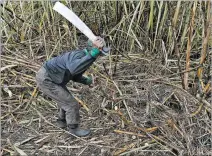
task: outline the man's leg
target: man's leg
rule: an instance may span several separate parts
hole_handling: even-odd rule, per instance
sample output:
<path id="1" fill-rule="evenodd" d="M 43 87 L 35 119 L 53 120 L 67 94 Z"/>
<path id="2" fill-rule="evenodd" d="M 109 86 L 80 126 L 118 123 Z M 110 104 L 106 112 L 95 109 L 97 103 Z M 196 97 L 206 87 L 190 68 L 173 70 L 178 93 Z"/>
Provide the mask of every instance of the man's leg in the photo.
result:
<path id="1" fill-rule="evenodd" d="M 60 119 L 64 119 L 65 121 L 65 111 L 61 108 L 59 108 L 59 117 Z"/>
<path id="2" fill-rule="evenodd" d="M 61 112 L 60 116 L 62 120 L 64 118 L 64 114 L 65 112 L 65 117 L 67 124 L 79 124 L 79 105 L 78 103 L 70 93 L 71 92 L 69 92 L 61 86 L 54 83 L 48 80 L 45 80 L 43 83 L 38 85 L 39 87 L 44 93 L 45 94 L 57 102 L 58 106 L 61 110 L 60 112 Z"/>
<path id="3" fill-rule="evenodd" d="M 66 125 L 65 112 L 62 108 L 59 108 L 59 118 L 57 120 L 57 126 L 64 129 L 65 127 L 66 129 L 67 123 Z M 58 107 L 60 107 L 59 105 Z"/>
<path id="4" fill-rule="evenodd" d="M 62 86 L 63 89 L 68 93 L 70 97 L 67 99 L 67 103 L 66 101 L 58 103 L 59 106 L 60 104 L 60 106 L 65 112 L 65 116 L 67 124 L 68 125 L 74 125 L 74 124 L 78 125 L 80 120 L 79 112 L 80 106 L 77 101 L 72 95 L 69 91 L 66 86 Z"/>
<path id="5" fill-rule="evenodd" d="M 90 134 L 90 130 L 83 129 L 79 129 L 78 126 L 79 121 L 80 119 L 79 112 L 80 106 L 76 100 L 71 94 L 69 91 L 66 86 L 63 86 L 64 89 L 69 93 L 70 93 L 70 94 L 72 98 L 70 100 L 72 104 L 74 104 L 71 110 L 70 107 L 67 106 L 69 105 L 66 105 L 63 107 L 66 113 L 66 119 L 67 125 L 69 132 L 70 132 L 75 135 L 78 136 L 86 136 Z M 66 106 L 67 108 L 65 108 Z"/>
<path id="6" fill-rule="evenodd" d="M 36 81 L 38 86 L 44 93 L 45 94 L 57 102 L 59 109 L 60 107 L 59 115 L 59 119 L 65 119 L 65 115 L 66 111 L 71 112 L 66 114 L 68 114 L 72 113 L 71 117 L 68 115 L 70 119 L 68 120 L 71 120 L 67 123 L 72 124 L 71 122 L 73 122 L 73 124 L 79 124 L 79 105 L 78 103 L 71 94 L 66 87 L 61 86 L 51 81 L 51 79 L 46 72 L 45 68 L 43 67 L 41 67 L 36 76 Z"/>
<path id="7" fill-rule="evenodd" d="M 90 132 L 90 130 L 86 130 L 80 129 L 78 127 L 80 117 L 79 116 L 79 111 L 80 107 L 78 103 L 74 97 L 71 94 L 66 87 L 63 86 L 63 87 L 59 85 L 52 82 L 51 80 L 47 79 L 43 79 L 43 75 L 42 77 L 43 72 L 42 74 L 37 73 L 39 74 L 36 77 L 36 79 L 38 86 L 44 93 L 57 102 L 58 106 L 65 111 L 66 115 L 65 113 L 66 118 L 67 126 L 70 132 L 78 136 L 85 136 L 89 134 Z"/>
<path id="8" fill-rule="evenodd" d="M 67 90 L 60 86 L 50 81 L 46 81 L 48 82 L 43 83 L 43 85 L 40 85 L 41 90 L 57 102 L 58 106 L 64 110 L 65 112 L 65 117 L 67 125 L 69 132 L 77 136 L 82 137 L 86 136 L 90 134 L 90 130 L 78 128 L 80 118 L 79 113 L 80 106 L 76 100 Z M 51 88 L 47 88 L 43 86 L 51 86 Z"/>

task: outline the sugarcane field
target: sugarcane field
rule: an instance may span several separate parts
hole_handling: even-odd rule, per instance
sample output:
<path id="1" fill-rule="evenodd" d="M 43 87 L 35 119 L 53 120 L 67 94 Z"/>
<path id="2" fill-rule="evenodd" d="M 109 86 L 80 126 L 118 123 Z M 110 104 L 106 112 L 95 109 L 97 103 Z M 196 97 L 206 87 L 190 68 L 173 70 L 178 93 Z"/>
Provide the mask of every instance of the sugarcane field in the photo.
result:
<path id="1" fill-rule="evenodd" d="M 211 125 L 212 97 L 211 77 L 212 45 L 212 1 L 207 0 L 185 1 L 158 1 L 154 0 L 144 1 L 90 1 L 48 0 L 44 1 L 22 0 L 0 0 L 1 22 L 1 56 L 1 151 L 0 155 L 5 156 L 19 155 L 23 156 L 34 155 L 60 156 L 64 155 L 77 156 L 205 156 L 212 155 L 212 129 Z"/>

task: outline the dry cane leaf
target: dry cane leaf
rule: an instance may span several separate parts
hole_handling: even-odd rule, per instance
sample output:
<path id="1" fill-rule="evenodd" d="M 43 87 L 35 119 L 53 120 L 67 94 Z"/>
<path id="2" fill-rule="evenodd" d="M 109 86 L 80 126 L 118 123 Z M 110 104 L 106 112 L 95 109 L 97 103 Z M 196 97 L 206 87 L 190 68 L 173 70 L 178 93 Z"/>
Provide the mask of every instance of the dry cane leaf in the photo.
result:
<path id="1" fill-rule="evenodd" d="M 1 72 L 6 69 L 9 68 L 17 66 L 18 65 L 9 65 L 1 68 Z"/>
<path id="2" fill-rule="evenodd" d="M 131 148 L 135 147 L 135 144 L 133 143 L 129 144 L 131 145 L 126 145 L 121 149 L 117 150 L 114 154 L 114 156 L 117 156 Z"/>
<path id="3" fill-rule="evenodd" d="M 2 148 L 1 156 L 2 154 L 3 156 L 3 151 L 5 151 L 9 153 L 11 154 L 9 155 L 14 155 L 15 153 L 15 152 L 8 149 Z"/>
<path id="4" fill-rule="evenodd" d="M 201 103 L 201 104 L 196 111 L 191 114 L 191 117 L 193 117 L 198 114 L 201 110 L 203 105 L 203 103 Z"/>
<path id="5" fill-rule="evenodd" d="M 120 110 L 115 111 L 117 112 L 117 113 L 124 122 L 126 125 L 130 124 L 130 121 L 125 118 L 123 114 Z"/>
<path id="6" fill-rule="evenodd" d="M 9 97 L 12 97 L 13 94 L 12 94 L 11 90 L 8 89 L 8 87 L 4 87 L 3 89 L 7 94 L 8 92 Z"/>
<path id="7" fill-rule="evenodd" d="M 167 122 L 169 126 L 170 126 L 178 131 L 181 135 L 182 137 L 183 135 L 183 134 L 176 125 L 170 118 Z"/>
<path id="8" fill-rule="evenodd" d="M 35 136 L 31 136 L 33 137 L 30 137 L 20 142 L 15 143 L 14 146 L 18 147 L 19 146 L 28 142 L 34 138 L 35 138 Z"/>
<path id="9" fill-rule="evenodd" d="M 16 151 L 22 156 L 27 156 L 27 154 L 22 150 L 16 146 L 15 145 L 13 146 Z"/>

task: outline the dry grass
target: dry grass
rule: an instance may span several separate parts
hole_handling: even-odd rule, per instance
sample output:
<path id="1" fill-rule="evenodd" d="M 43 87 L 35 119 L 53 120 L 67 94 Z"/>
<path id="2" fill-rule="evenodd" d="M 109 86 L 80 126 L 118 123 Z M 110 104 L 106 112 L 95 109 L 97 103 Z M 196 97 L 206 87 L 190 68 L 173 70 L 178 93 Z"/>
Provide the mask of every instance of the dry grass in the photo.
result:
<path id="1" fill-rule="evenodd" d="M 91 128 L 93 134 L 84 138 L 78 138 L 55 126 L 57 110 L 56 104 L 37 89 L 34 77 L 37 71 L 44 61 L 67 50 L 85 47 L 87 39 L 75 28 L 63 18 L 52 10 L 53 3 L 49 1 L 34 2 L 32 1 L 6 2 L 1 7 L 2 15 L 1 31 L 2 37 L 1 70 L 1 123 L 2 127 L 1 136 L 2 148 L 1 155 L 13 155 L 18 153 L 22 155 L 130 155 L 209 155 L 211 147 L 211 90 L 210 85 L 211 73 L 210 69 L 211 61 L 211 39 L 210 32 L 211 20 L 209 2 L 196 2 L 195 10 L 191 11 L 194 7 L 193 3 L 184 1 L 174 2 L 162 2 L 152 1 L 144 1 L 82 2 L 63 2 L 76 12 L 97 35 L 101 33 L 112 47 L 111 56 L 99 58 L 88 72 L 96 79 L 93 89 L 77 83 L 70 82 L 68 87 L 77 98 L 87 105 L 90 112 L 83 108 L 80 110 L 82 126 Z M 183 75 L 187 74 L 185 82 Z M 186 86 L 187 92 L 182 88 Z"/>

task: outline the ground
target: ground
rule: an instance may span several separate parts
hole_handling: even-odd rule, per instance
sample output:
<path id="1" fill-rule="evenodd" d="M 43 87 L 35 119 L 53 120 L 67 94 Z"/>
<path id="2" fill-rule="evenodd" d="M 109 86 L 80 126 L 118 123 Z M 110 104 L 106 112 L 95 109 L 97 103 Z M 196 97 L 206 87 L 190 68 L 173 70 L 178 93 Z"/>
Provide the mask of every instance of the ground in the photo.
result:
<path id="1" fill-rule="evenodd" d="M 196 155 L 208 155 L 211 147 L 211 134 L 210 125 L 211 117 L 208 108 L 193 96 L 190 91 L 187 92 L 180 87 L 179 78 L 159 63 L 152 63 L 147 59 L 143 59 L 135 55 L 133 63 L 125 58 L 120 57 L 121 61 L 116 64 L 116 72 L 111 73 L 115 65 L 111 67 L 109 61 L 102 59 L 107 65 L 105 68 L 99 62 L 88 71 L 94 78 L 95 84 L 90 88 L 87 86 L 76 83 L 70 82 L 68 88 L 74 95 L 83 101 L 89 108 L 89 113 L 82 107 L 80 111 L 82 127 L 90 128 L 92 132 L 88 137 L 80 138 L 71 135 L 65 130 L 58 128 L 55 124 L 58 109 L 56 103 L 44 95 L 38 90 L 34 97 L 28 95 L 27 88 L 10 89 L 12 92 L 19 91 L 21 93 L 10 97 L 7 93 L 3 92 L 3 99 L 1 107 L 2 111 L 1 123 L 2 127 L 1 135 L 2 139 L 2 155 L 14 155 L 18 154 L 23 155 L 72 155 L 85 156 L 89 155 L 94 156 L 125 155 L 129 156 L 132 155 Z M 25 92 L 27 94 L 20 94 Z"/>

